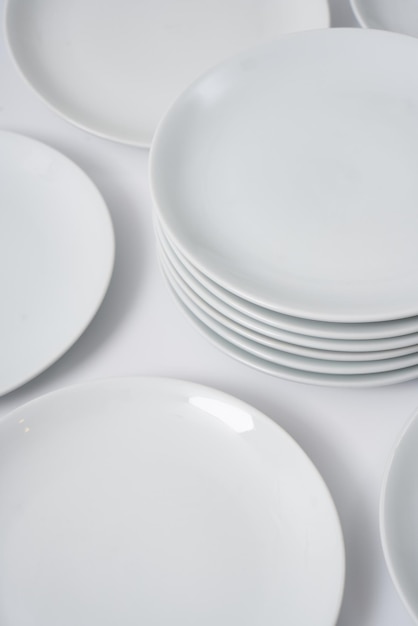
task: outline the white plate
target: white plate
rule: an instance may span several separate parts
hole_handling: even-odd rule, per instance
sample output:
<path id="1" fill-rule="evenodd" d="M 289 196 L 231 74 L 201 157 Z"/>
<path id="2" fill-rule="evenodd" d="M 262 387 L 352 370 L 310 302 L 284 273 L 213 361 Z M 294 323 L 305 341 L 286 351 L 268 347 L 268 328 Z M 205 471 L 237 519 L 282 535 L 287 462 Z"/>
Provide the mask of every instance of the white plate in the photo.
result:
<path id="1" fill-rule="evenodd" d="M 418 365 L 418 353 L 400 357 L 381 360 L 355 362 L 332 361 L 292 354 L 277 347 L 269 347 L 262 343 L 255 337 L 249 337 L 238 332 L 229 320 L 212 309 L 206 306 L 200 307 L 197 303 L 193 293 L 187 285 L 175 276 L 170 267 L 162 262 L 163 268 L 169 281 L 176 294 L 197 318 L 218 335 L 224 339 L 249 353 L 269 362 L 291 368 L 311 372 L 341 375 L 352 375 L 369 374 L 392 371 Z"/>
<path id="2" fill-rule="evenodd" d="M 413 36 L 418 37 L 418 8 L 416 0 L 351 0 L 351 5 L 356 18 L 363 27 L 388 30 Z"/>
<path id="3" fill-rule="evenodd" d="M 407 608 L 418 624 L 418 544 L 417 539 L 418 511 L 418 416 L 416 413 L 407 425 L 394 449 L 383 480 L 380 507 L 380 526 L 383 549 L 390 574 L 397 590 Z"/>
<path id="4" fill-rule="evenodd" d="M 189 288 L 191 296 L 199 306 L 220 314 L 225 318 L 225 324 L 232 324 L 235 330 L 239 325 L 241 334 L 250 334 L 257 333 L 260 337 L 260 343 L 273 341 L 278 342 L 283 342 L 295 349 L 310 349 L 324 353 L 340 353 L 341 358 L 331 360 L 371 360 L 402 355 L 394 353 L 399 350 L 404 354 L 410 354 L 417 351 L 418 333 L 383 339 L 361 340 L 339 340 L 314 337 L 284 330 L 279 327 L 274 328 L 237 311 L 205 289 L 203 285 L 195 280 L 193 275 L 189 274 L 186 268 L 172 255 L 164 240 L 157 235 L 159 252 L 164 256 L 164 260 L 169 263 L 170 267 Z M 358 353 L 359 359 L 355 358 Z"/>
<path id="5" fill-rule="evenodd" d="M 409 347 L 383 351 L 367 352 L 350 352 L 334 351 L 323 349 L 316 349 L 297 345 L 272 338 L 251 329 L 232 318 L 228 317 L 226 313 L 213 306 L 198 294 L 171 262 L 161 245 L 159 251 L 159 259 L 165 269 L 169 272 L 170 276 L 193 303 L 214 319 L 235 332 L 262 345 L 288 353 L 316 359 L 336 361 L 378 361 L 411 354 L 418 354 L 418 345 Z"/>
<path id="6" fill-rule="evenodd" d="M 65 118 L 80 127 L 106 138 L 141 146 L 149 146 L 156 126 L 167 108 L 189 83 L 210 67 L 233 54 L 283 33 L 312 28 L 321 28 L 329 26 L 329 8 L 325 0 L 131 0 L 9 0 L 5 19 L 7 37 L 12 54 L 24 77 L 48 105 Z"/>
<path id="7" fill-rule="evenodd" d="M 44 144 L 13 133 L 0 132 L 0 291 L 1 295 L 0 320 L 0 395 L 7 393 L 31 379 L 47 368 L 71 347 L 92 320 L 106 292 L 112 272 L 114 257 L 114 236 L 110 217 L 103 199 L 89 178 L 70 160 Z"/>
<path id="8" fill-rule="evenodd" d="M 413 317 L 383 322 L 349 324 L 324 322 L 288 316 L 259 306 L 240 297 L 225 289 L 205 275 L 187 259 L 169 238 L 169 233 L 164 231 L 164 226 L 155 219 L 155 228 L 157 236 L 173 263 L 180 266 L 182 271 L 186 273 L 192 286 L 196 286 L 196 290 L 202 287 L 209 298 L 212 293 L 218 302 L 221 301 L 231 308 L 239 313 L 243 313 L 246 317 L 270 326 L 301 334 L 330 339 L 359 340 L 379 339 L 399 336 L 418 332 L 418 317 Z"/>
<path id="9" fill-rule="evenodd" d="M 318 373 L 294 369 L 267 361 L 240 348 L 222 337 L 212 330 L 192 313 L 176 293 L 169 279 L 165 276 L 168 285 L 175 301 L 199 331 L 205 337 L 217 348 L 229 356 L 247 365 L 270 375 L 294 382 L 314 385 L 334 387 L 363 388 L 383 386 L 409 381 L 418 377 L 418 366 L 414 366 L 404 369 L 372 374 L 354 375 L 339 375 Z"/>
<path id="10" fill-rule="evenodd" d="M 313 464 L 287 433 L 254 408 L 220 392 L 192 383 L 163 379 L 122 379 L 95 382 L 61 390 L 40 398 L 11 413 L 0 425 L 0 577 L 1 583 L 0 622 L 9 626 L 142 625 L 165 626 L 225 626 L 238 625 L 334 626 L 339 611 L 344 583 L 344 547 L 339 521 L 330 494 Z"/>
<path id="11" fill-rule="evenodd" d="M 151 186 L 158 215 L 178 248 L 205 274 L 237 295 L 273 310 L 304 318 L 338 322 L 371 322 L 414 316 L 418 314 L 418 247 L 415 240 L 418 227 L 418 178 L 415 171 L 418 158 L 418 40 L 386 32 L 355 29 L 329 29 L 289 35 L 227 61 L 194 83 L 174 104 L 157 130 L 150 158 Z"/>

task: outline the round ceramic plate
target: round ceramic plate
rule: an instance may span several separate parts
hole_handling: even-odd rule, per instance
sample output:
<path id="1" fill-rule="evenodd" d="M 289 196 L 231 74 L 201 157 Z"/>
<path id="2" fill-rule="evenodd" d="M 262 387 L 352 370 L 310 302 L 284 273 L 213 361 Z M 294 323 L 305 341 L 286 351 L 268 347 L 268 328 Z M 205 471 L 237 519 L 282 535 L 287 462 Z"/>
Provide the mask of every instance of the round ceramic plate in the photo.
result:
<path id="1" fill-rule="evenodd" d="M 237 295 L 268 308 L 299 317 L 338 322 L 372 322 L 418 315 L 417 271 L 418 183 L 416 168 L 418 157 L 418 40 L 382 31 L 351 29 L 328 29 L 288 35 L 229 60 L 194 83 L 173 105 L 159 127 L 151 150 L 150 179 L 158 215 L 178 248 L 205 274 Z"/>
<path id="2" fill-rule="evenodd" d="M 69 626 L 89 624 L 136 626 L 140 624 L 198 626 L 264 625 L 311 626 L 334 626 L 339 611 L 344 583 L 344 546 L 338 518 L 331 496 L 318 472 L 297 444 L 275 423 L 250 406 L 220 392 L 193 383 L 160 379 L 122 379 L 95 382 L 61 390 L 40 398 L 11 413 L 0 425 L 0 577 L 1 583 L 0 622 L 9 626 Z"/>
<path id="3" fill-rule="evenodd" d="M 371 374 L 351 375 L 328 374 L 299 370 L 270 362 L 246 351 L 230 342 L 212 330 L 190 311 L 177 295 L 169 279 L 165 277 L 173 297 L 179 306 L 201 334 L 217 348 L 229 356 L 238 361 L 265 373 L 293 382 L 330 387 L 366 388 L 390 385 L 408 381 L 418 377 L 418 366 L 414 366 L 404 369 Z"/>
<path id="4" fill-rule="evenodd" d="M 418 624 L 418 599 L 417 595 L 418 581 L 418 547 L 417 538 L 418 516 L 418 416 L 416 413 L 403 432 L 399 441 L 395 447 L 382 484 L 380 515 L 380 525 L 383 548 L 389 571 L 396 588 L 407 608 Z"/>
<path id="5" fill-rule="evenodd" d="M 159 249 L 159 259 L 163 266 L 170 273 L 170 278 L 176 283 L 192 302 L 211 317 L 236 333 L 265 346 L 288 353 L 316 359 L 336 361 L 378 361 L 411 354 L 418 354 L 418 345 L 390 350 L 370 352 L 350 352 L 334 351 L 323 349 L 317 349 L 296 345 L 273 338 L 253 330 L 229 317 L 219 309 L 213 306 L 199 295 L 177 270 L 161 245 Z"/>
<path id="6" fill-rule="evenodd" d="M 89 179 L 75 164 L 51 148 L 32 139 L 11 133 L 0 132 L 0 291 L 1 295 L 0 318 L 0 396 L 26 382 L 44 370 L 60 357 L 78 338 L 94 316 L 106 292 L 112 272 L 114 256 L 114 237 L 110 217 L 102 197 Z"/>
<path id="7" fill-rule="evenodd" d="M 413 317 L 383 322 L 348 324 L 317 321 L 290 316 L 261 307 L 230 292 L 222 287 L 205 275 L 187 259 L 169 238 L 169 233 L 164 232 L 164 227 L 155 219 L 155 225 L 156 235 L 173 262 L 188 276 L 188 280 L 197 290 L 202 288 L 209 298 L 212 293 L 218 302 L 221 301 L 227 305 L 229 310 L 234 309 L 231 315 L 242 313 L 248 318 L 252 318 L 257 322 L 296 333 L 328 339 L 363 340 L 397 337 L 418 332 L 418 317 Z"/>
<path id="8" fill-rule="evenodd" d="M 270 340 L 284 342 L 296 348 L 302 349 L 306 348 L 322 352 L 339 352 L 341 357 L 334 360 L 355 360 L 355 354 L 359 354 L 359 360 L 368 360 L 379 359 L 379 353 L 385 358 L 384 353 L 392 353 L 397 350 L 405 350 L 404 354 L 409 354 L 417 351 L 418 333 L 382 339 L 362 340 L 340 340 L 317 337 L 295 333 L 265 324 L 233 309 L 227 304 L 205 289 L 203 285 L 195 281 L 194 276 L 189 274 L 186 268 L 179 263 L 175 256 L 170 255 L 170 249 L 165 245 L 165 241 L 161 239 L 158 246 L 161 254 L 170 267 L 189 288 L 191 296 L 198 304 L 200 308 L 205 307 L 220 314 L 226 319 L 226 323 L 237 325 L 241 328 L 241 334 L 256 333 L 264 337 L 266 341 Z M 388 354 L 388 359 L 392 356 L 400 356 L 400 354 Z"/>
<path id="9" fill-rule="evenodd" d="M 210 67 L 235 53 L 286 32 L 326 27 L 330 24 L 327 0 L 198 0 L 100 0 L 9 0 L 5 18 L 7 39 L 13 56 L 24 77 L 46 103 L 65 118 L 80 127 L 107 138 L 140 146 L 149 146 L 157 124 L 167 108 L 189 83 Z"/>
<path id="10" fill-rule="evenodd" d="M 177 278 L 163 262 L 163 266 L 167 277 L 177 295 L 196 317 L 213 331 L 224 339 L 249 353 L 272 363 L 300 370 L 327 374 L 352 375 L 392 371 L 418 365 L 418 353 L 400 357 L 381 360 L 354 362 L 332 361 L 292 354 L 277 347 L 269 347 L 257 340 L 236 332 L 228 319 L 220 315 L 216 311 L 205 306 L 201 307 L 196 303 L 196 299 L 186 284 Z"/>
<path id="11" fill-rule="evenodd" d="M 388 30 L 413 36 L 418 37 L 418 8 L 416 0 L 351 0 L 351 5 L 356 18 L 363 27 Z"/>

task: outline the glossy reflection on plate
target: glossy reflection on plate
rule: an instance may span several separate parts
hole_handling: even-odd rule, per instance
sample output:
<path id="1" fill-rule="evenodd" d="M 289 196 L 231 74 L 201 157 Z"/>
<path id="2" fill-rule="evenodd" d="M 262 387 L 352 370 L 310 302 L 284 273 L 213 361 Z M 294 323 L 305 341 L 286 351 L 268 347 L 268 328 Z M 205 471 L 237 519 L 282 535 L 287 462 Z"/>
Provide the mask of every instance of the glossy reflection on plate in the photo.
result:
<path id="1" fill-rule="evenodd" d="M 386 471 L 382 486 L 380 509 L 380 524 L 382 543 L 387 565 L 394 584 L 405 605 L 418 624 L 418 544 L 417 540 L 418 514 L 418 416 L 417 412 L 406 426 L 394 450 Z"/>
<path id="2" fill-rule="evenodd" d="M 106 292 L 112 272 L 114 257 L 114 236 L 110 217 L 103 199 L 97 189 L 83 171 L 63 155 L 42 143 L 14 133 L 0 132 L 0 291 L 1 295 L 0 318 L 0 395 L 13 390 L 42 372 L 67 351 L 79 337 L 93 318 Z"/>
<path id="3" fill-rule="evenodd" d="M 149 146 L 157 124 L 167 108 L 189 83 L 212 66 L 233 54 L 287 32 L 329 26 L 329 8 L 326 0 L 192 0 L 8 0 L 5 22 L 7 38 L 12 55 L 26 80 L 50 107 L 76 125 L 103 137 L 140 146 Z"/>
<path id="4" fill-rule="evenodd" d="M 151 150 L 150 179 L 157 214 L 178 249 L 212 280 L 246 300 L 287 315 L 327 322 L 359 323 L 391 320 L 418 315 L 417 271 L 418 185 L 416 166 L 418 159 L 418 83 L 415 76 L 418 63 L 418 40 L 382 31 L 354 29 L 327 29 L 288 35 L 229 60 L 193 83 L 171 107 L 159 127 Z"/>
<path id="5" fill-rule="evenodd" d="M 117 379 L 90 383 L 48 394 L 11 413 L 0 425 L 0 583 L 0 622 L 9 626 L 71 626 L 75 624 L 179 626 L 224 626 L 239 625 L 334 626 L 339 612 L 344 582 L 344 545 L 337 513 L 327 487 L 308 457 L 280 427 L 253 408 L 223 393 L 193 383 L 162 379 Z"/>

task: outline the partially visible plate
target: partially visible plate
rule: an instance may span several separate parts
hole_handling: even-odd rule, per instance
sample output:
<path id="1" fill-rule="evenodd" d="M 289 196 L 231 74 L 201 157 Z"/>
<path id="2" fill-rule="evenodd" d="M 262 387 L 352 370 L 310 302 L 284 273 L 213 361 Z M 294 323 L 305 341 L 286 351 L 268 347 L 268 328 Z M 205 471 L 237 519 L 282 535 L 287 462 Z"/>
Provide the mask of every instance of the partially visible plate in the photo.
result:
<path id="1" fill-rule="evenodd" d="M 192 383 L 172 380 L 130 378 L 94 382 L 61 390 L 42 397 L 14 411 L 0 423 L 0 583 L 0 622 L 9 626 L 107 626 L 122 625 L 241 626 L 335 626 L 343 593 L 345 568 L 344 547 L 338 516 L 328 490 L 313 464 L 289 435 L 256 409 L 221 392 Z"/>
<path id="2" fill-rule="evenodd" d="M 418 37 L 418 6 L 416 0 L 351 0 L 351 5 L 356 18 L 363 27 L 386 30 L 400 33 L 416 37 Z"/>
<path id="3" fill-rule="evenodd" d="M 418 543 L 417 539 L 418 517 L 418 414 L 416 413 L 408 423 L 394 449 L 387 467 L 382 485 L 380 507 L 380 526 L 383 549 L 387 565 L 394 584 L 400 596 L 410 613 L 418 624 Z"/>
<path id="4" fill-rule="evenodd" d="M 0 361 L 0 396 L 13 390 L 42 372 L 67 351 L 83 332 L 94 316 L 106 292 L 112 272 L 114 257 L 114 239 L 112 223 L 105 203 L 97 189 L 83 171 L 66 157 L 42 143 L 14 133 L 0 132 Z"/>
<path id="5" fill-rule="evenodd" d="M 233 54 L 287 32 L 330 26 L 327 0 L 180 0 L 8 0 L 5 21 L 7 38 L 12 55 L 26 80 L 49 106 L 69 121 L 86 130 L 107 138 L 139 146 L 149 146 L 156 126 L 172 101 L 201 73 Z"/>

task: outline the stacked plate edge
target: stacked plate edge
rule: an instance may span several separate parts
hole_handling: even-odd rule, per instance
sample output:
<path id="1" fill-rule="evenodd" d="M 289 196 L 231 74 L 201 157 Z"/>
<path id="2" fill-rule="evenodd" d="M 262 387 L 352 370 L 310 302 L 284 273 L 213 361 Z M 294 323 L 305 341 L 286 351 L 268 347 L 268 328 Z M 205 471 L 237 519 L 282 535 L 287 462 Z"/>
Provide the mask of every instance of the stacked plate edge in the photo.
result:
<path id="1" fill-rule="evenodd" d="M 152 147 L 150 169 L 159 257 L 171 289 L 190 319 L 221 349 L 254 367 L 287 379 L 317 384 L 355 386 L 383 385 L 411 379 L 418 375 L 418 293 L 415 282 L 418 254 L 414 241 L 417 217 L 418 184 L 413 169 L 418 150 L 416 140 L 418 93 L 413 78 L 418 57 L 418 42 L 402 35 L 381 32 L 337 29 L 290 35 L 229 60 L 200 78 L 174 103 L 159 127 Z"/>

